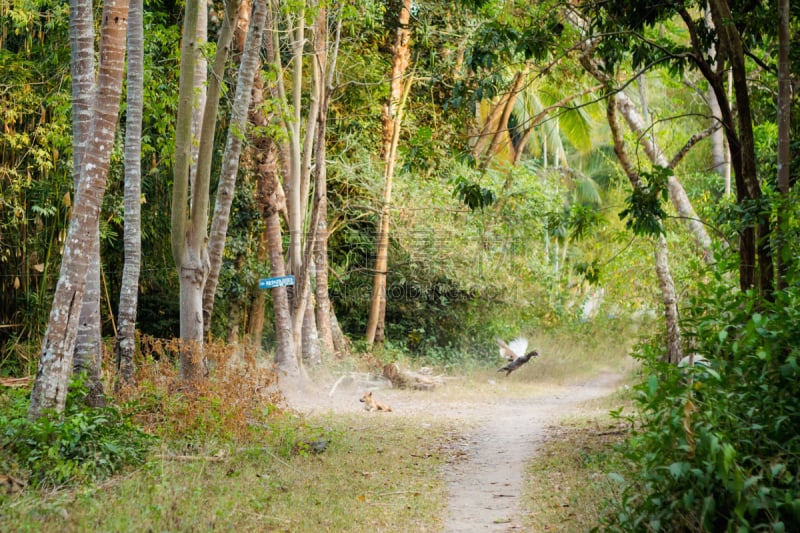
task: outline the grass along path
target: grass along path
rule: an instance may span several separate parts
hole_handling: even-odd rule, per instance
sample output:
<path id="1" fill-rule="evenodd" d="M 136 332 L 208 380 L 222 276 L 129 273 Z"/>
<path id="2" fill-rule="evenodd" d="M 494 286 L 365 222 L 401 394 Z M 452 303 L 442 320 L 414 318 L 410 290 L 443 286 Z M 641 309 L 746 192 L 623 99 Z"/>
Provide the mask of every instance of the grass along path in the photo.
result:
<path id="1" fill-rule="evenodd" d="M 363 391 L 340 387 L 332 398 L 328 394 L 331 383 L 319 378 L 320 387 L 286 389 L 287 401 L 299 415 L 279 418 L 263 427 L 263 432 L 245 441 L 217 441 L 202 435 L 190 441 L 166 443 L 144 467 L 95 486 L 53 491 L 33 491 L 0 499 L 0 531 L 241 531 L 332 532 L 379 531 L 392 532 L 541 530 L 531 525 L 530 497 L 523 497 L 525 469 L 536 456 L 548 425 L 579 411 L 582 402 L 610 393 L 631 367 L 624 359 L 595 358 L 595 363 L 576 365 L 588 359 L 582 350 L 559 354 L 555 343 L 548 351 L 553 354 L 506 377 L 491 370 L 475 372 L 432 392 L 376 390 L 376 398 L 393 406 L 393 413 L 368 413 L 358 401 Z M 308 443 L 322 440 L 327 448 L 317 455 Z M 175 460 L 179 454 L 195 460 Z M 584 376 L 575 382 L 574 373 Z"/>
<path id="2" fill-rule="evenodd" d="M 465 455 L 463 460 L 446 469 L 448 488 L 448 511 L 444 531 L 456 532 L 521 530 L 525 513 L 521 498 L 527 463 L 532 461 L 548 434 L 548 426 L 566 416 L 576 413 L 584 402 L 611 394 L 622 379 L 619 374 L 605 373 L 582 384 L 554 388 L 545 393 L 521 399 L 513 399 L 495 406 L 488 412 L 481 413 L 476 429 L 466 436 Z"/>
<path id="3" fill-rule="evenodd" d="M 301 423 L 272 428 L 278 438 L 264 444 L 252 443 L 236 449 L 215 448 L 213 443 L 181 450 L 163 450 L 167 456 L 182 453 L 202 459 L 194 461 L 154 459 L 143 468 L 94 487 L 48 492 L 31 492 L 11 500 L 0 501 L 0 531 L 72 532 L 93 531 L 113 532 L 154 531 L 279 531 L 283 532 L 402 531 L 438 531 L 441 527 L 440 509 L 445 505 L 444 487 L 438 474 L 442 459 L 439 448 L 447 439 L 447 428 L 413 417 L 382 418 L 342 414 L 334 416 L 317 416 Z M 317 455 L 294 445 L 308 439 L 328 441 L 328 448 Z"/>

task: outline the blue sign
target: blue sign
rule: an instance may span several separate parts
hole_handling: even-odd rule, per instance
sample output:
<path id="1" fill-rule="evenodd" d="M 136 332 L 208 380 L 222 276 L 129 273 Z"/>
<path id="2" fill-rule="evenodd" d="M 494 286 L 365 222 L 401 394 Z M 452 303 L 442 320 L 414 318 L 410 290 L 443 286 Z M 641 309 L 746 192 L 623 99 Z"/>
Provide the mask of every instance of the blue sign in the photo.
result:
<path id="1" fill-rule="evenodd" d="M 280 287 L 285 286 L 293 286 L 295 283 L 295 278 L 292 274 L 288 276 L 277 277 L 269 278 L 264 278 L 259 280 L 259 288 L 264 289 Z"/>

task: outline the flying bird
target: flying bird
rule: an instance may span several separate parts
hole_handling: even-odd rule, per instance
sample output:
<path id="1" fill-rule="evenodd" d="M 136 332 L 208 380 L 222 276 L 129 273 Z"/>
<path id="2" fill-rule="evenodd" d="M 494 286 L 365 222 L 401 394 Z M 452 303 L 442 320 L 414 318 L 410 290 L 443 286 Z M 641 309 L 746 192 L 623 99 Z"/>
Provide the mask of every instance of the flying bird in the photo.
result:
<path id="1" fill-rule="evenodd" d="M 536 350 L 526 353 L 528 345 L 527 339 L 522 338 L 518 338 L 507 344 L 498 337 L 497 341 L 500 351 L 501 356 L 510 362 L 505 366 L 499 369 L 498 372 L 505 371 L 507 376 L 512 372 L 529 361 L 532 357 L 540 355 Z"/>

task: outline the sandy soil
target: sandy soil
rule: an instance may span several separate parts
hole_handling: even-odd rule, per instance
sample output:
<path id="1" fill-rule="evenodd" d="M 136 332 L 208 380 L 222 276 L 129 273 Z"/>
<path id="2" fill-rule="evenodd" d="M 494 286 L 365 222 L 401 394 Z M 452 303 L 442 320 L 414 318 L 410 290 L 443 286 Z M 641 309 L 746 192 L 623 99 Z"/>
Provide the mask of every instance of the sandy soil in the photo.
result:
<path id="1" fill-rule="evenodd" d="M 585 382 L 569 385 L 531 384 L 528 392 L 525 385 L 517 384 L 514 395 L 459 394 L 453 395 L 407 391 L 383 390 L 374 392 L 377 398 L 390 404 L 398 416 L 423 413 L 452 422 L 459 430 L 445 446 L 450 456 L 445 468 L 444 477 L 448 485 L 448 507 L 444 529 L 448 532 L 476 532 L 521 531 L 519 501 L 525 465 L 535 458 L 537 450 L 547 437 L 547 428 L 559 419 L 579 413 L 586 402 L 613 393 L 622 381 L 622 374 L 604 372 Z M 284 392 L 290 407 L 307 414 L 333 412 L 358 412 L 364 406 L 357 401 L 361 392 L 349 387 L 339 387 L 331 397 L 327 391 L 316 391 L 303 387 L 285 387 Z M 501 391 L 504 376 L 496 380 Z"/>

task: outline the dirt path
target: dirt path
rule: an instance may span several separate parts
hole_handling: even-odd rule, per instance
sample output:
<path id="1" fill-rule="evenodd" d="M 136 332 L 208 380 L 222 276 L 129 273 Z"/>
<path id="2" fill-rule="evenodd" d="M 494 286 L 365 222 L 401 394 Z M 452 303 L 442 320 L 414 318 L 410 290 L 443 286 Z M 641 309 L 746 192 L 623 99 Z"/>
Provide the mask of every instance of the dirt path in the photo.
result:
<path id="1" fill-rule="evenodd" d="M 620 380 L 618 375 L 604 374 L 584 384 L 562 387 L 544 395 L 517 400 L 509 400 L 495 406 L 490 413 L 483 413 L 478 423 L 478 430 L 467 436 L 464 448 L 467 453 L 466 460 L 451 465 L 446 474 L 449 490 L 449 507 L 445 530 L 449 532 L 468 532 L 521 530 L 519 502 L 525 466 L 533 457 L 545 437 L 548 424 L 579 410 L 580 404 L 612 393 Z"/>
<path id="2" fill-rule="evenodd" d="M 389 401 L 397 413 L 426 413 L 455 423 L 460 429 L 449 444 L 452 458 L 447 464 L 444 474 L 448 487 L 448 508 L 444 530 L 448 532 L 521 531 L 519 502 L 525 466 L 533 457 L 545 438 L 548 425 L 559 419 L 581 411 L 581 404 L 612 393 L 623 380 L 620 374 L 607 372 L 598 375 L 586 382 L 567 386 L 531 386 L 531 394 L 516 394 L 514 398 L 499 396 L 487 398 L 477 394 L 452 400 L 444 399 L 439 394 L 423 394 L 404 391 L 382 391 L 381 396 Z M 286 391 L 288 403 L 303 412 L 353 412 L 361 409 L 351 390 L 338 392 L 333 396 Z"/>

